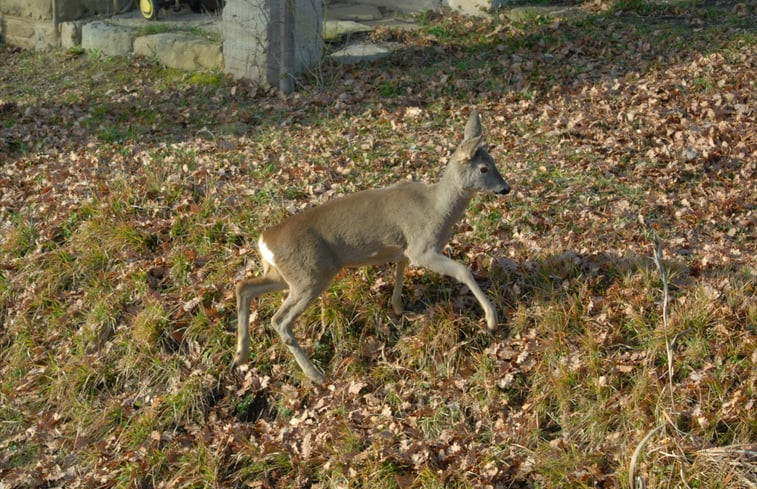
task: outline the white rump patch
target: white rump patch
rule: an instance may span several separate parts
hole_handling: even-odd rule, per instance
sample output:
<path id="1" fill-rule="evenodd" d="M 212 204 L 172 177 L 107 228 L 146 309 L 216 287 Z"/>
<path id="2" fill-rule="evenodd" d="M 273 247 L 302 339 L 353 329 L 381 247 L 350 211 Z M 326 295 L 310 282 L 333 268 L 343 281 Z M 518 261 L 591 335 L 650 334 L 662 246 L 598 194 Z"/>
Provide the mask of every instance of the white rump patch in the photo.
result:
<path id="1" fill-rule="evenodd" d="M 261 235 L 259 239 L 258 244 L 259 250 L 263 259 L 270 264 L 275 266 L 274 255 L 272 251 L 268 247 L 263 240 Z"/>

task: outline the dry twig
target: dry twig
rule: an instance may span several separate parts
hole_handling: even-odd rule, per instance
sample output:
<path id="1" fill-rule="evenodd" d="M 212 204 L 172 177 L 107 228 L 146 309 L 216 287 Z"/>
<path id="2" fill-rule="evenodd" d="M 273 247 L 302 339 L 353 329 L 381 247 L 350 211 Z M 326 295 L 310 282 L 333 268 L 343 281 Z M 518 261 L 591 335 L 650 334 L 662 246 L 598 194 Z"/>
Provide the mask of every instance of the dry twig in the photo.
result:
<path id="1" fill-rule="evenodd" d="M 702 458 L 705 462 L 718 468 L 728 470 L 730 476 L 734 479 L 735 487 L 742 487 L 750 489 L 757 489 L 757 444 L 743 444 L 720 447 L 716 447 L 697 451 L 697 456 Z"/>
<path id="2" fill-rule="evenodd" d="M 663 285 L 663 324 L 666 348 L 668 371 L 668 380 L 671 405 L 671 410 L 674 406 L 673 383 L 673 362 L 672 343 L 669 338 L 668 325 L 669 286 L 668 281 L 667 271 L 662 263 L 663 258 L 662 245 L 659 238 L 655 233 L 655 250 L 653 255 L 655 264 L 660 272 Z"/>

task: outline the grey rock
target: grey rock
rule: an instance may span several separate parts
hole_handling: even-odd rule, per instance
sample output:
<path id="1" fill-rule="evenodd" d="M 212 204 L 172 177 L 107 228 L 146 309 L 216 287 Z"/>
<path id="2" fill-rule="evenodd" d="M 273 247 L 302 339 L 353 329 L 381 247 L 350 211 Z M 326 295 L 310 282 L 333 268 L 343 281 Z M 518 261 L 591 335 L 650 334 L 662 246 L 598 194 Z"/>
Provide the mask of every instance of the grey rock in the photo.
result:
<path id="1" fill-rule="evenodd" d="M 323 24 L 323 31 L 322 35 L 324 40 L 329 41 L 335 40 L 344 36 L 369 32 L 373 31 L 373 27 L 353 21 L 345 20 L 325 20 Z"/>
<path id="2" fill-rule="evenodd" d="M 330 58 L 335 61 L 342 64 L 353 64 L 363 62 L 375 61 L 391 54 L 393 50 L 393 46 L 388 44 L 380 44 L 359 42 L 348 46 L 332 53 Z"/>
<path id="3" fill-rule="evenodd" d="M 133 30 L 124 27 L 112 25 L 108 23 L 100 21 L 96 21 L 84 25 L 82 28 L 82 47 L 89 50 L 98 50 L 108 55 L 115 56 L 121 56 L 130 54 L 132 50 L 134 39 L 136 35 Z"/>

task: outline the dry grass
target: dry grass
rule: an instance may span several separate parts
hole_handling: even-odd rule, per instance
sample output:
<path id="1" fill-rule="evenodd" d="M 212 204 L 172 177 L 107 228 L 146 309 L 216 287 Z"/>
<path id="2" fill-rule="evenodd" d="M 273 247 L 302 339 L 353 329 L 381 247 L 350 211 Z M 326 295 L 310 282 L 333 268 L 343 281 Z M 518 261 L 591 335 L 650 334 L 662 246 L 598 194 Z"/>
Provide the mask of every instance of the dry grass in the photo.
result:
<path id="1" fill-rule="evenodd" d="M 751 5 L 691 3 L 660 6 L 630 3 L 606 13 L 587 3 L 586 16 L 557 24 L 550 19 L 471 21 L 450 15 L 426 19 L 418 33 L 380 32 L 409 43 L 407 52 L 379 66 L 324 67 L 321 85 L 311 81 L 286 101 L 222 76 L 195 77 L 160 68 L 145 60 L 100 59 L 73 52 L 39 54 L 0 48 L 0 340 L 0 487 L 351 487 L 396 488 L 548 487 L 751 488 L 755 485 L 757 303 L 755 299 L 755 121 L 755 13 Z M 446 252 L 469 265 L 503 317 L 503 334 L 493 338 L 481 332 L 481 313 L 471 295 L 452 280 L 410 269 L 405 286 L 406 315 L 396 317 L 389 306 L 393 271 L 385 267 L 346 272 L 303 317 L 295 332 L 330 379 L 327 387 L 310 386 L 267 324 L 283 295 L 263 296 L 254 306 L 250 367 L 236 374 L 229 369 L 234 341 L 233 279 L 260 270 L 253 248 L 258 232 L 296 210 L 338 194 L 406 178 L 435 179 L 471 104 L 479 106 L 492 152 L 515 191 L 505 200 L 477 198 Z"/>

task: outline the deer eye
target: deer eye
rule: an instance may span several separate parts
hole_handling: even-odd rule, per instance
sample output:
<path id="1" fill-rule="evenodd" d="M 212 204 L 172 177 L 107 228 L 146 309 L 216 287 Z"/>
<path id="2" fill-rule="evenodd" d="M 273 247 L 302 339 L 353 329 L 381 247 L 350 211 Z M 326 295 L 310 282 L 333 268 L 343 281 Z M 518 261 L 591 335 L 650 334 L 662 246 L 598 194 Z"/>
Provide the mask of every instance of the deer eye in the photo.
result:
<path id="1" fill-rule="evenodd" d="M 484 166 L 483 166 L 479 168 L 480 173 L 484 174 L 488 172 L 488 168 Z"/>

